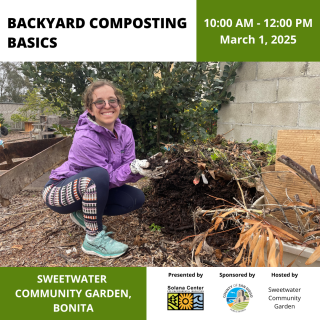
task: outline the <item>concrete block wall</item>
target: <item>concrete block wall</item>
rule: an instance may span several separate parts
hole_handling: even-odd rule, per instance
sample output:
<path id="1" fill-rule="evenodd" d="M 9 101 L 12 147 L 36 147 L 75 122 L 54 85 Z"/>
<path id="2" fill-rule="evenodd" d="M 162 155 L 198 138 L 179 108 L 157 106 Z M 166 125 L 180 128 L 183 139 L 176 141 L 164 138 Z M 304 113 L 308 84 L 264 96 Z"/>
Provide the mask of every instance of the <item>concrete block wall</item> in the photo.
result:
<path id="1" fill-rule="evenodd" d="M 11 115 L 15 113 L 18 113 L 18 109 L 22 107 L 23 107 L 23 103 L 18 103 L 0 102 L 0 113 L 2 113 L 5 120 L 5 122 L 11 122 Z"/>
<path id="2" fill-rule="evenodd" d="M 23 103 L 16 103 L 4 102 L 0 102 L 0 114 L 1 112 L 5 120 L 5 123 L 10 125 L 10 130 L 24 130 L 24 124 L 20 122 L 16 123 L 14 123 L 11 119 L 11 115 L 15 113 L 18 113 L 18 109 L 22 107 L 23 107 Z"/>
<path id="3" fill-rule="evenodd" d="M 278 130 L 291 129 L 320 129 L 320 62 L 244 62 L 237 72 L 238 76 L 235 83 L 229 88 L 236 101 L 223 105 L 218 114 L 218 133 L 223 134 L 230 130 L 233 130 L 224 136 L 228 139 L 232 139 L 240 142 L 248 139 L 257 140 L 266 143 L 273 139 L 276 141 Z M 221 66 L 222 70 L 224 66 L 222 62 Z"/>

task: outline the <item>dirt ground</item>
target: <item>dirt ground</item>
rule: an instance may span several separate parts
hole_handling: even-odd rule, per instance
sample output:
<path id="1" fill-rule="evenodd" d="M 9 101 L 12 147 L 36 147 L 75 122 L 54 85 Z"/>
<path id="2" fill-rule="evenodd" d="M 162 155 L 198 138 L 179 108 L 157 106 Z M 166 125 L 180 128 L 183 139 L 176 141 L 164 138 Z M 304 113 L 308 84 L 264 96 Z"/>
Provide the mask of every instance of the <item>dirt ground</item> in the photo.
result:
<path id="1" fill-rule="evenodd" d="M 2 136 L 1 135 L 0 140 L 3 140 L 5 142 L 13 142 L 26 141 L 30 140 L 30 133 L 24 133 L 17 131 L 12 131 L 6 136 Z"/>
<path id="2" fill-rule="evenodd" d="M 115 259 L 104 259 L 82 253 L 81 246 L 85 235 L 85 231 L 73 223 L 68 215 L 57 214 L 45 206 L 41 196 L 41 192 L 29 191 L 22 191 L 11 199 L 11 205 L 7 207 L 0 207 L 0 266 L 14 267 L 21 266 L 27 267 L 36 266 L 58 266 L 87 267 L 91 266 L 144 267 L 178 267 L 197 266 L 189 249 L 194 235 L 208 229 L 211 225 L 210 220 L 205 217 L 194 218 L 192 214 L 196 206 L 206 209 L 225 204 L 224 200 L 216 200 L 209 195 L 219 196 L 231 202 L 234 197 L 241 199 L 235 181 L 231 182 L 211 179 L 208 186 L 203 184 L 195 185 L 191 182 L 198 170 L 182 160 L 177 162 L 171 168 L 170 175 L 155 184 L 144 178 L 132 185 L 143 190 L 146 195 L 146 202 L 142 208 L 126 215 L 113 217 L 104 217 L 104 223 L 110 231 L 114 231 L 113 238 L 129 245 L 129 249 L 125 255 Z M 230 223 L 226 223 L 224 232 L 207 238 L 209 249 L 200 253 L 200 262 L 204 267 L 221 266 L 231 266 L 238 252 L 232 249 L 238 238 L 239 229 Z M 1 137 L 5 142 L 19 139 L 28 138 L 28 134 L 11 133 L 6 137 Z M 245 193 L 248 201 L 252 203 L 256 197 L 255 190 L 247 189 Z M 190 237 L 181 242 L 185 237 Z"/>
<path id="3" fill-rule="evenodd" d="M 188 248 L 191 242 L 187 240 L 180 243 L 176 242 L 187 236 L 193 234 L 193 229 L 175 234 L 167 234 L 160 231 L 151 231 L 149 224 L 140 221 L 143 213 L 149 209 L 144 207 L 126 215 L 113 217 L 104 217 L 104 224 L 108 227 L 108 231 L 115 231 L 114 238 L 129 245 L 128 253 L 117 259 L 104 259 L 82 253 L 81 247 L 85 234 L 84 230 L 73 223 L 68 215 L 57 214 L 44 205 L 40 192 L 30 191 L 22 191 L 12 199 L 12 204 L 6 208 L 0 207 L 0 266 L 29 266 L 77 266 L 81 267 L 98 266 L 136 267 L 140 266 L 149 267 L 155 266 L 162 267 L 168 266 L 173 267 L 184 267 L 191 266 L 191 254 Z M 223 261 L 213 257 L 208 262 L 222 266 L 229 266 L 234 259 L 235 253 L 225 254 Z M 229 251 L 229 244 L 221 237 L 216 240 L 216 245 L 222 250 L 221 256 L 224 250 Z M 139 186 L 149 182 L 143 179 Z"/>

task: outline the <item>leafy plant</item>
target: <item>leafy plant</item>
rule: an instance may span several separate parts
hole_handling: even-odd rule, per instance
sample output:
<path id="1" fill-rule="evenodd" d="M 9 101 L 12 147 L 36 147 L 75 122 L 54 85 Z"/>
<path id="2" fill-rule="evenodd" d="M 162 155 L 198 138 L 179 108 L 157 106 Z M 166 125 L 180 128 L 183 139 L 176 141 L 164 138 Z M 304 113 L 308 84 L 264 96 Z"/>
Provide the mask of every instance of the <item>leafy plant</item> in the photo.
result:
<path id="1" fill-rule="evenodd" d="M 31 117 L 31 119 L 28 117 L 21 114 L 12 114 L 11 116 L 11 120 L 14 122 L 26 122 L 32 119 Z"/>
<path id="2" fill-rule="evenodd" d="M 71 128 L 60 126 L 62 125 L 53 124 L 52 126 L 55 130 L 56 128 L 55 134 L 62 134 L 64 136 L 71 136 L 73 139 L 73 137 L 75 133 L 75 129 L 76 125 L 75 125 Z"/>
<path id="3" fill-rule="evenodd" d="M 267 152 L 268 150 L 271 154 L 275 155 L 276 153 L 276 147 L 273 143 L 269 143 L 267 146 Z"/>
<path id="4" fill-rule="evenodd" d="M 5 120 L 2 113 L 0 113 L 0 124 L 3 125 L 4 125 L 4 122 Z"/>
<path id="5" fill-rule="evenodd" d="M 136 142 L 136 151 L 139 156 L 149 155 L 160 150 L 160 142 L 173 143 L 183 142 L 188 138 L 193 140 L 202 139 L 211 134 L 215 133 L 217 113 L 223 103 L 233 100 L 231 93 L 227 91 L 229 85 L 233 83 L 236 75 L 235 70 L 240 66 L 240 62 L 228 63 L 221 75 L 217 63 L 201 62 L 139 62 L 52 62 L 41 62 L 33 63 L 25 62 L 22 67 L 24 74 L 33 81 L 33 85 L 40 89 L 40 93 L 62 111 L 64 116 L 68 117 L 73 114 L 79 117 L 83 110 L 81 96 L 87 86 L 95 79 L 105 79 L 113 81 L 123 92 L 126 102 L 122 109 L 121 121 L 132 128 Z"/>
<path id="6" fill-rule="evenodd" d="M 25 100 L 23 107 L 19 108 L 18 113 L 11 115 L 11 120 L 15 122 L 20 122 L 33 121 L 37 120 L 39 116 L 44 114 L 48 115 L 53 114 L 59 114 L 59 108 L 55 106 L 50 102 L 46 99 L 41 96 L 40 90 L 35 88 L 34 90 L 28 91 L 26 95 L 24 95 Z"/>
<path id="7" fill-rule="evenodd" d="M 220 159 L 220 157 L 215 153 L 214 153 L 210 155 L 212 160 L 214 161 Z"/>
<path id="8" fill-rule="evenodd" d="M 30 91 L 32 89 L 32 85 L 27 77 L 22 74 L 20 68 L 22 62 L 0 62 L 0 101 L 4 102 L 9 101 L 17 103 L 22 103 L 24 99 L 23 96 L 29 88 Z"/>
<path id="9" fill-rule="evenodd" d="M 258 149 L 264 152 L 269 152 L 270 154 L 268 157 L 268 165 L 275 163 L 276 151 L 276 146 L 273 142 L 273 140 L 272 140 L 267 143 L 259 143 L 258 140 L 254 140 L 253 142 L 252 140 L 252 145 L 256 146 L 257 148 Z M 251 139 L 251 138 L 247 140 L 248 143 Z"/>
<path id="10" fill-rule="evenodd" d="M 9 124 L 5 123 L 5 120 L 2 113 L 0 113 L 0 122 L 1 126 L 2 126 L 6 127 L 9 131 L 11 130 L 9 130 L 11 126 Z"/>
<path id="11" fill-rule="evenodd" d="M 162 227 L 153 223 L 149 226 L 149 229 L 152 231 L 161 231 L 161 229 Z"/>
<path id="12" fill-rule="evenodd" d="M 39 115 L 47 114 L 45 115 L 59 114 L 60 109 L 56 106 L 53 105 L 49 100 L 44 98 L 40 93 L 40 89 L 35 88 L 32 90 L 28 91 L 26 95 L 24 96 L 25 100 L 24 103 L 25 109 L 32 113 L 41 114 Z"/>

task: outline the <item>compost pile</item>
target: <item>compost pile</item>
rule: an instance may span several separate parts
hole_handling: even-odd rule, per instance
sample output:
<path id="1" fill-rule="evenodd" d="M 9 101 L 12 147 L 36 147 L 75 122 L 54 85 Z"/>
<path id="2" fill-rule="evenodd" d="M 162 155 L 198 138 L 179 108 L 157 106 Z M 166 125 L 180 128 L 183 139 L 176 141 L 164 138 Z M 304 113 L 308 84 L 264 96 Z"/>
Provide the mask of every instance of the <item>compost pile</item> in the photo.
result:
<path id="1" fill-rule="evenodd" d="M 150 224 L 153 223 L 162 227 L 162 233 L 176 234 L 180 232 L 192 234 L 195 225 L 193 213 L 197 207 L 206 210 L 229 203 L 236 204 L 234 198 L 241 200 L 240 190 L 234 178 L 234 174 L 239 178 L 244 178 L 256 174 L 255 170 L 246 159 L 243 152 L 250 156 L 258 169 L 268 164 L 271 154 L 260 150 L 251 143 L 238 143 L 224 139 L 220 134 L 214 139 L 208 140 L 204 143 L 195 145 L 185 144 L 164 146 L 168 150 L 161 159 L 157 159 L 157 163 L 152 166 L 162 166 L 166 172 L 162 179 L 154 180 L 149 188 L 147 200 L 144 206 L 148 210 L 144 214 L 143 220 Z M 255 187 L 256 180 L 251 177 L 240 181 L 245 197 L 246 203 L 251 204 L 260 196 Z M 208 223 L 197 218 L 197 231 L 201 232 L 208 228 Z"/>

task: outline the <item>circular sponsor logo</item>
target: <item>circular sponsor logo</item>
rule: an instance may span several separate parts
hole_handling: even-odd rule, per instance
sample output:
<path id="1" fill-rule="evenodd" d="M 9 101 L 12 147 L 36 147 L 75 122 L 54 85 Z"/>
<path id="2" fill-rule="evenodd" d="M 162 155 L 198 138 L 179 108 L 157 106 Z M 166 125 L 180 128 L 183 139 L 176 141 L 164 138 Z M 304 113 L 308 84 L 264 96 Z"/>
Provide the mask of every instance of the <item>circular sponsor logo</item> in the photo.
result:
<path id="1" fill-rule="evenodd" d="M 237 286 L 229 290 L 226 296 L 226 300 L 228 305 L 232 311 L 237 312 L 241 312 L 245 310 L 249 303 L 249 295 L 248 291 L 245 288 Z"/>

